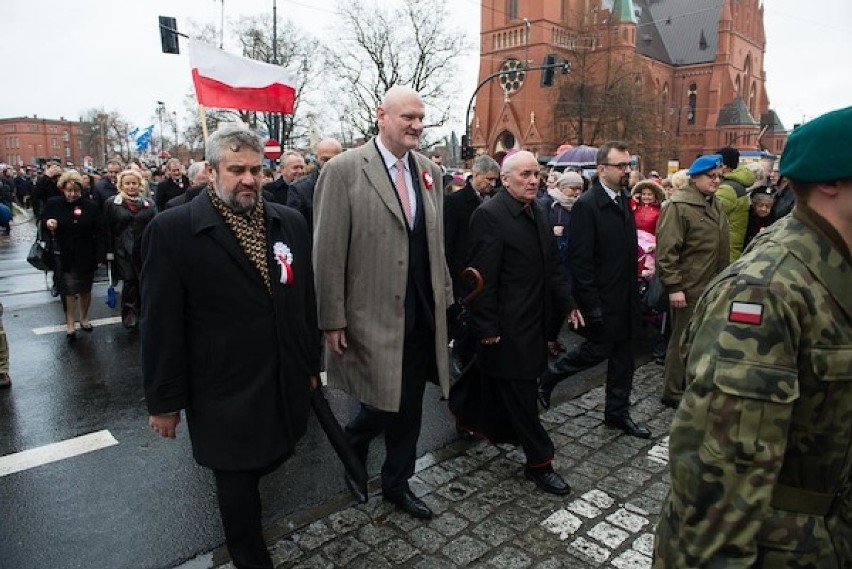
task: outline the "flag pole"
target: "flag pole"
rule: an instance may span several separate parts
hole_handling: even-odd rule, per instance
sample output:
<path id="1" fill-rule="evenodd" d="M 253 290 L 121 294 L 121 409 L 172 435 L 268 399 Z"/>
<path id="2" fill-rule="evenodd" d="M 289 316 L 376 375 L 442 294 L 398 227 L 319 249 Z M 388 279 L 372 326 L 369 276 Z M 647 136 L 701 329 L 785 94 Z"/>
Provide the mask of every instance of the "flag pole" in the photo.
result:
<path id="1" fill-rule="evenodd" d="M 201 125 L 204 143 L 206 147 L 208 136 L 208 128 L 207 123 L 206 110 L 203 105 L 199 105 L 199 114 Z"/>

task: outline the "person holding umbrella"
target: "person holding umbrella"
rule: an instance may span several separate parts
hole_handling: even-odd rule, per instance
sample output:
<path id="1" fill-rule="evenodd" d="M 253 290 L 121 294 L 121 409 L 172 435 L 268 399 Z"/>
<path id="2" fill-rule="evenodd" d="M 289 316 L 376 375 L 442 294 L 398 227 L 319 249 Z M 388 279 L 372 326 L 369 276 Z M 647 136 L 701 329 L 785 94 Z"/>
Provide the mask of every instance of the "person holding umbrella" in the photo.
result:
<path id="1" fill-rule="evenodd" d="M 141 259 L 139 255 L 142 233 L 157 211 L 154 201 L 142 194 L 143 182 L 142 175 L 136 170 L 128 169 L 121 172 L 117 178 L 119 193 L 104 203 L 104 224 L 106 229 L 107 259 L 113 262 L 117 279 L 123 280 L 121 295 L 121 313 L 123 326 L 131 330 L 137 328 L 141 301 L 139 290 L 139 275 L 141 268 Z"/>
<path id="2" fill-rule="evenodd" d="M 43 208 L 44 229 L 52 234 L 55 249 L 59 252 L 56 265 L 57 285 L 64 300 L 66 323 L 66 334 L 69 341 L 74 341 L 76 337 L 75 323 L 78 303 L 80 328 L 85 332 L 91 332 L 93 327 L 88 318 L 94 272 L 100 260 L 99 245 L 102 226 L 96 202 L 82 198 L 83 182 L 80 174 L 73 169 L 62 174 L 57 183 L 62 195 L 48 199 Z"/>

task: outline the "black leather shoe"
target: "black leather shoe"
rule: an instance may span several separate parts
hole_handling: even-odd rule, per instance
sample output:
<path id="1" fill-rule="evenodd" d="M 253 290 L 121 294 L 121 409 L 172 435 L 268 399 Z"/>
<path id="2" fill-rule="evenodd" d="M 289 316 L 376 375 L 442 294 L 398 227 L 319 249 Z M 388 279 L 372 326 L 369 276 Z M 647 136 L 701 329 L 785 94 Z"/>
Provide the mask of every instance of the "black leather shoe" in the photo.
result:
<path id="1" fill-rule="evenodd" d="M 631 418 L 628 416 L 623 417 L 611 418 L 605 419 L 604 424 L 609 427 L 619 428 L 626 434 L 639 438 L 645 439 L 650 438 L 651 434 L 650 430 L 645 427 L 638 424 Z"/>
<path id="2" fill-rule="evenodd" d="M 538 488 L 548 493 L 559 495 L 566 495 L 571 492 L 571 488 L 560 475 L 551 469 L 536 469 L 524 468 L 524 474 L 527 479 L 533 481 Z"/>
<path id="3" fill-rule="evenodd" d="M 361 489 L 357 481 L 350 475 L 348 471 L 344 471 L 344 482 L 351 493 L 358 503 L 367 503 L 369 498 L 367 494 Z"/>
<path id="4" fill-rule="evenodd" d="M 394 504 L 403 511 L 416 518 L 424 519 L 428 519 L 432 518 L 433 514 L 432 510 L 421 500 L 414 495 L 409 489 L 398 493 L 385 494 L 384 499 Z"/>
<path id="5" fill-rule="evenodd" d="M 538 398 L 538 402 L 543 409 L 547 410 L 550 408 L 552 391 L 547 389 L 539 388 L 537 396 Z"/>
<path id="6" fill-rule="evenodd" d="M 680 403 L 680 399 L 663 397 L 660 401 L 663 405 L 673 409 L 677 409 Z"/>

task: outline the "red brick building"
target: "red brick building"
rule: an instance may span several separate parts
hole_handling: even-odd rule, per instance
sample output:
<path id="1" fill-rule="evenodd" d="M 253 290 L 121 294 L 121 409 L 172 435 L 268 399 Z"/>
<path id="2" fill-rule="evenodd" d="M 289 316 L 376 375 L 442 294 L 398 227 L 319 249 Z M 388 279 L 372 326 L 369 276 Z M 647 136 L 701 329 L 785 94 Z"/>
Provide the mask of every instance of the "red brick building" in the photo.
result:
<path id="1" fill-rule="evenodd" d="M 84 133 L 88 131 L 88 124 L 61 118 L 57 120 L 34 117 L 0 118 L 0 161 L 15 166 L 37 166 L 47 160 L 57 160 L 64 165 L 68 163 L 81 166 L 87 153 Z"/>
<path id="2" fill-rule="evenodd" d="M 676 159 L 685 166 L 697 156 L 730 144 L 742 150 L 762 148 L 776 154 L 782 151 L 787 133 L 769 104 L 764 67 L 765 38 L 761 0 L 482 0 L 480 80 L 501 69 L 516 71 L 493 79 L 479 91 L 471 121 L 472 145 L 491 155 L 510 148 L 524 148 L 541 155 L 552 155 L 561 144 L 586 144 L 596 146 L 611 138 L 626 138 L 634 152 L 642 154 L 643 168 L 665 170 L 668 159 Z M 541 71 L 524 69 L 525 60 L 530 65 L 566 61 L 572 65 L 570 74 L 547 76 Z"/>

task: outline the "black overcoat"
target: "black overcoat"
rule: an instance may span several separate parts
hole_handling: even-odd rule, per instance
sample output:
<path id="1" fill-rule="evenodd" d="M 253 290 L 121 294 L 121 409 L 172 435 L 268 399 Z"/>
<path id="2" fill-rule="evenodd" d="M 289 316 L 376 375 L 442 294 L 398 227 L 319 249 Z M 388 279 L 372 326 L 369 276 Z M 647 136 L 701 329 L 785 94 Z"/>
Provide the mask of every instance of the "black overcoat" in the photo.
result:
<path id="1" fill-rule="evenodd" d="M 549 233 L 545 212 L 533 201 L 530 206 L 534 212 L 534 221 L 524 211 L 524 204 L 513 198 L 507 190 L 502 190 L 475 210 L 470 220 L 471 266 L 480 271 L 484 281 L 484 291 L 471 303 L 470 310 L 476 339 L 500 336 L 500 343 L 491 346 L 478 345 L 478 366 L 486 375 L 503 378 L 535 380 L 544 370 L 547 362 L 546 316 L 555 310 L 563 317 L 573 306 L 568 280 L 559 261 L 555 244 Z"/>
<path id="2" fill-rule="evenodd" d="M 57 227 L 55 238 L 61 255 L 62 271 L 69 273 L 90 274 L 94 272 L 103 256 L 100 246 L 102 226 L 97 204 L 90 200 L 83 198 L 69 203 L 63 195 L 49 198 L 43 207 L 42 224 L 48 219 L 57 219 Z M 44 237 L 52 234 L 43 225 L 42 230 Z"/>
<path id="3" fill-rule="evenodd" d="M 453 283 L 454 298 L 457 300 L 469 292 L 461 275 L 462 271 L 466 268 L 465 264 L 469 250 L 469 240 L 468 236 L 470 217 L 482 201 L 468 179 L 463 189 L 446 196 L 444 200 L 444 224 L 445 252 L 447 263 Z"/>
<path id="4" fill-rule="evenodd" d="M 259 273 L 212 204 L 206 191 L 184 206 L 170 209 L 156 216 L 143 236 L 142 296 L 145 300 L 141 322 L 143 378 L 148 409 L 153 415 L 185 409 L 196 462 L 213 469 L 240 470 L 261 468 L 289 455 L 306 428 L 310 405 L 309 376 L 319 374 L 320 338 L 317 326 L 309 234 L 302 216 L 294 210 L 270 203 L 265 203 L 272 296 L 267 290 Z M 292 252 L 292 281 L 281 284 L 282 268 L 272 255 L 276 242 Z"/>
<path id="5" fill-rule="evenodd" d="M 129 210 L 120 193 L 104 201 L 102 214 L 106 252 L 113 254 L 114 280 L 138 280 L 141 266 L 141 257 L 140 253 L 141 241 L 144 230 L 157 213 L 158 209 L 150 198 L 140 196 L 140 204 L 138 210 L 134 213 Z"/>
<path id="6" fill-rule="evenodd" d="M 638 250 L 637 235 L 633 216 L 627 207 L 619 208 L 606 192 L 597 179 L 592 186 L 578 198 L 572 210 L 569 232 L 569 260 L 572 273 L 574 298 L 585 316 L 600 309 L 603 320 L 603 329 L 597 330 L 592 326 L 588 332 L 598 334 L 597 340 L 618 341 L 636 337 L 640 333 L 641 317 L 638 284 Z M 626 205 L 628 198 L 626 192 L 621 191 L 621 202 Z"/>

